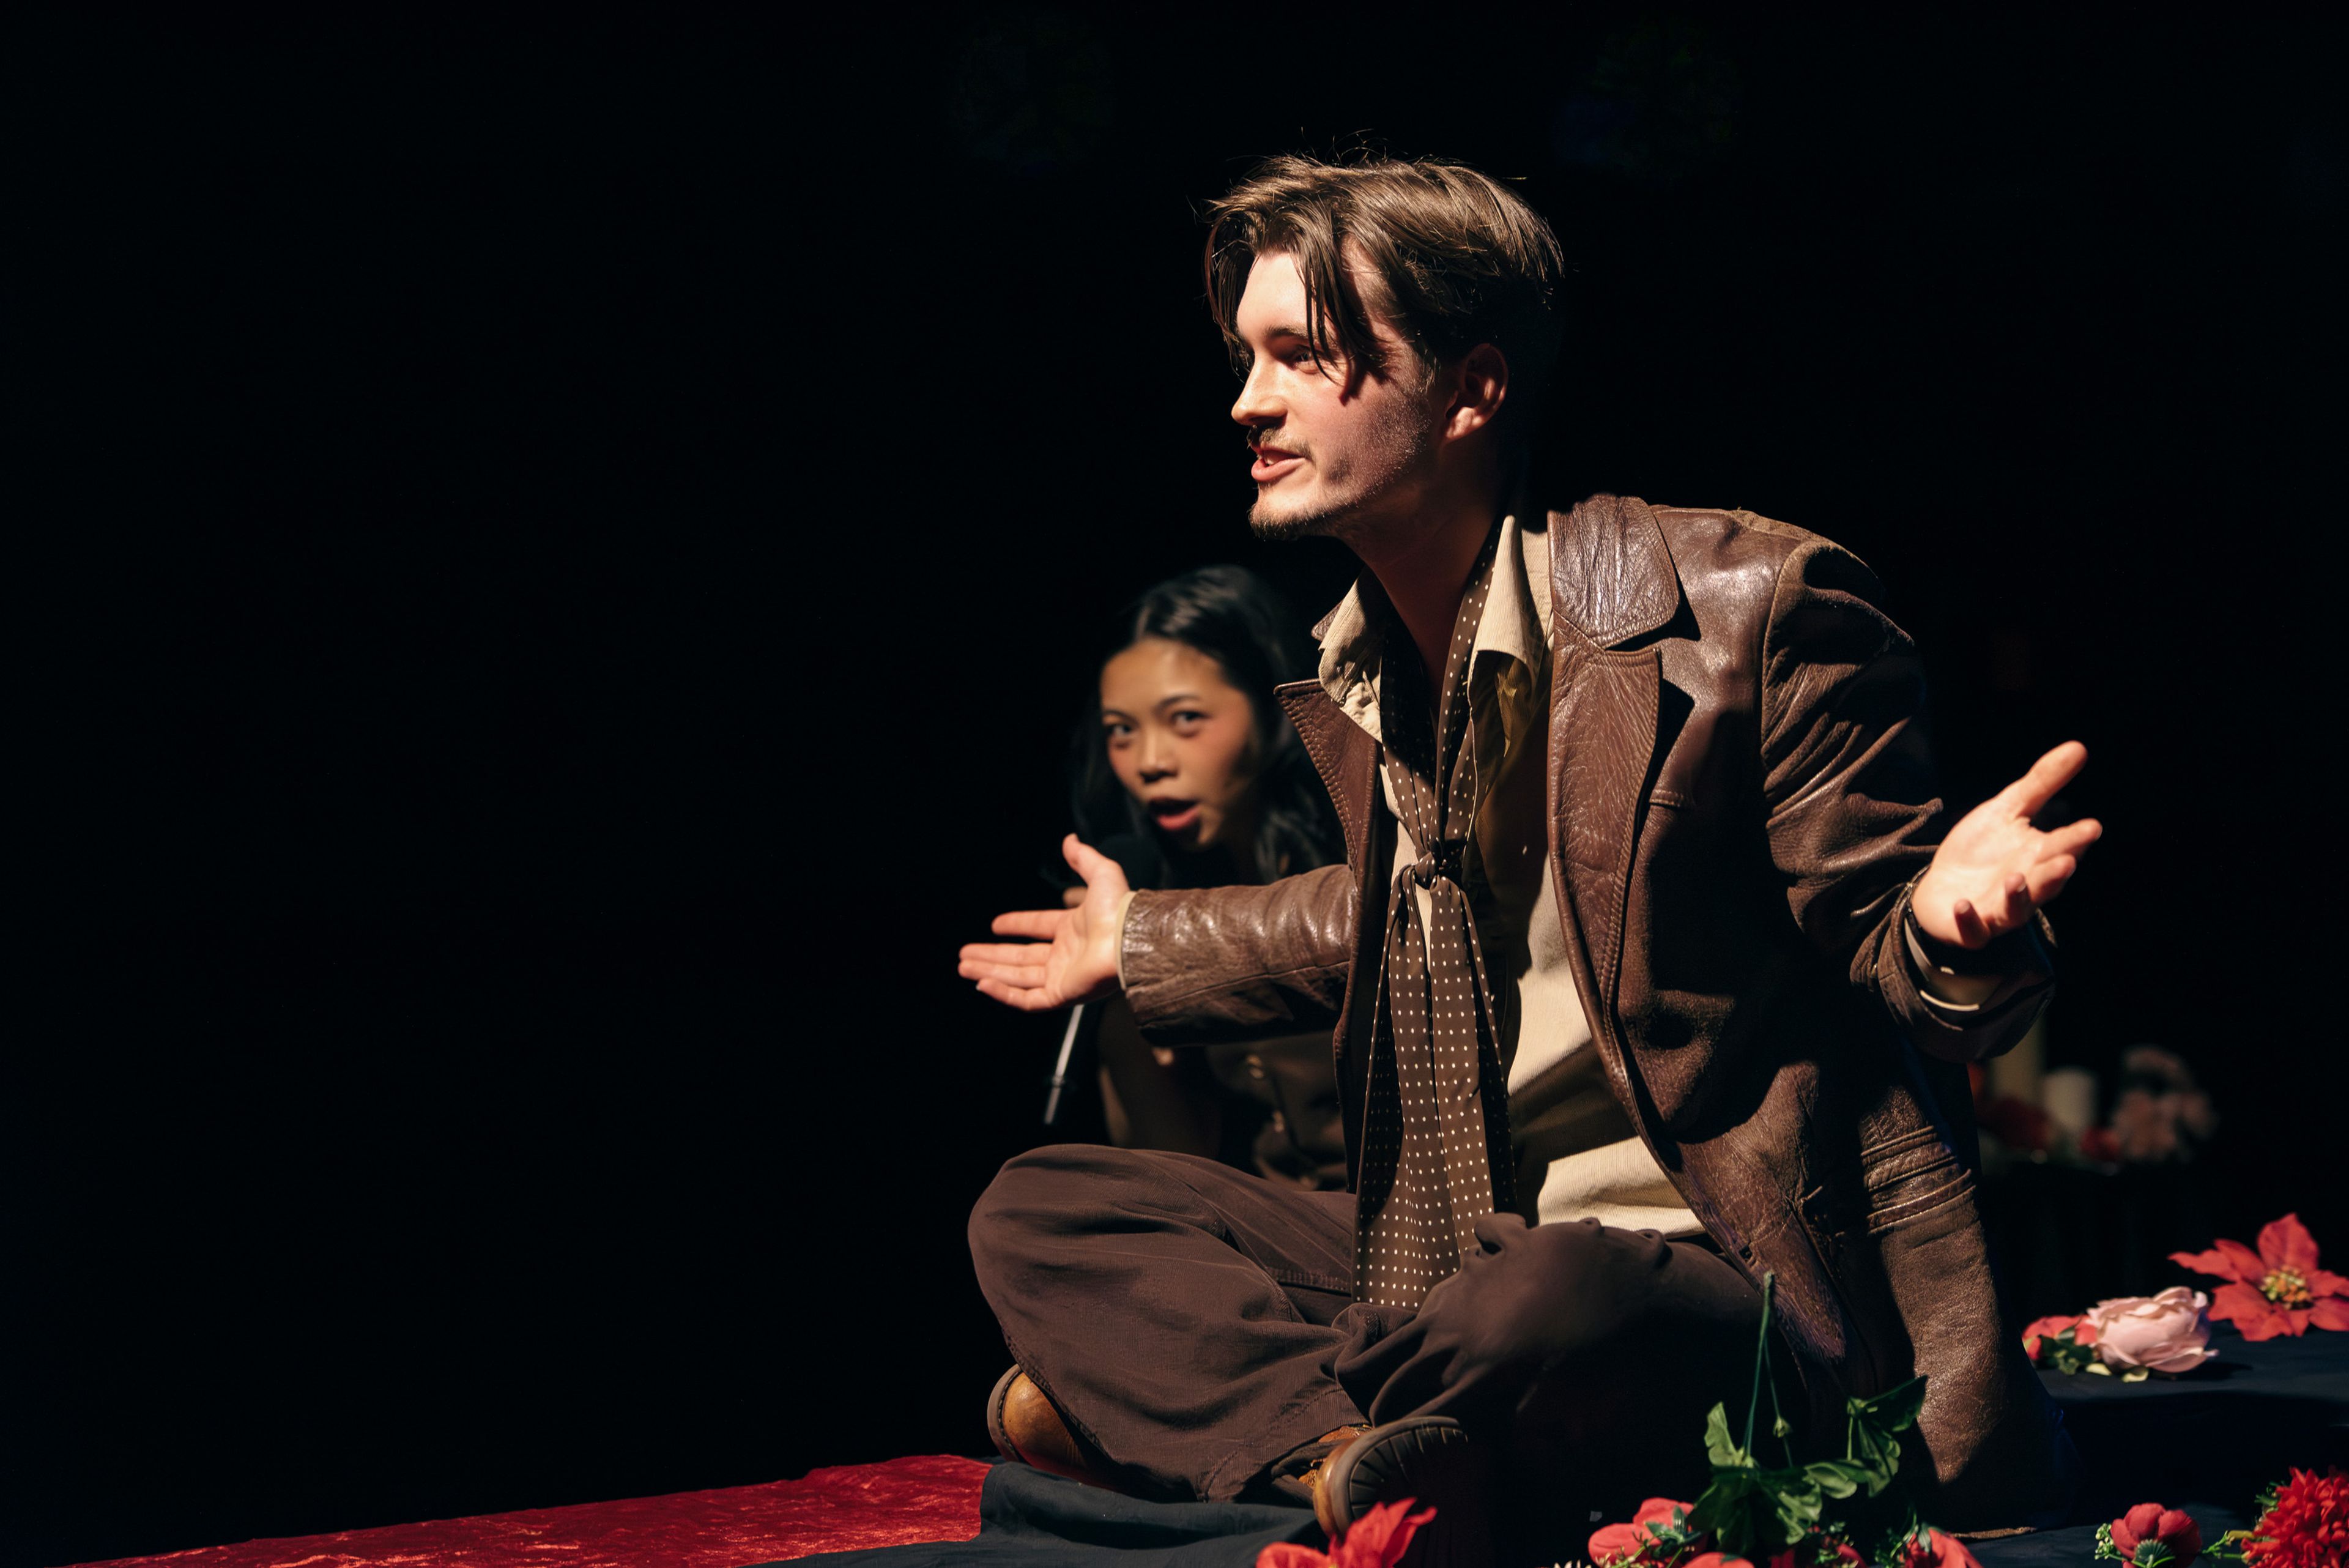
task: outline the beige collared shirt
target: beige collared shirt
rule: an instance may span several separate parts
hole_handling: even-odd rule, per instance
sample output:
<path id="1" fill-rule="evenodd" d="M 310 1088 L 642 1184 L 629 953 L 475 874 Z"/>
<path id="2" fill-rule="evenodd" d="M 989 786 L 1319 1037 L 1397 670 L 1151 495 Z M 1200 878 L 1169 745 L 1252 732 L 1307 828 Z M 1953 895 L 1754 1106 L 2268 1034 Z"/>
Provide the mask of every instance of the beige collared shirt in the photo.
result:
<path id="1" fill-rule="evenodd" d="M 1467 888 L 1494 996 L 1521 1202 L 1529 1199 L 1540 1223 L 1595 1217 L 1606 1224 L 1689 1237 L 1702 1230 L 1633 1130 L 1605 1082 L 1582 1002 L 1571 972 L 1547 847 L 1547 769 L 1549 596 L 1546 519 L 1505 517 L 1492 566 L 1492 584 L 1473 644 L 1470 689 L 1477 806 Z M 1378 680 L 1380 639 L 1356 588 L 1345 597 L 1323 631 L 1319 681 L 1342 711 L 1375 739 L 1381 738 Z M 1392 877 L 1418 858 L 1421 850 L 1399 820 Z M 1400 815 L 1381 772 L 1388 810 Z"/>

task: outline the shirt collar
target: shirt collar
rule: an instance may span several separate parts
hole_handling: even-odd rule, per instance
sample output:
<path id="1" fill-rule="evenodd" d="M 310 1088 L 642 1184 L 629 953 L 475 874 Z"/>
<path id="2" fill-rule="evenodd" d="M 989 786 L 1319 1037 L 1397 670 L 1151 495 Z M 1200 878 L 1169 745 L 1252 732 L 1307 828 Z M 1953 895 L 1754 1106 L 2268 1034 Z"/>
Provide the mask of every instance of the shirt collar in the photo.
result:
<path id="1" fill-rule="evenodd" d="M 1526 567 L 1524 531 L 1515 512 L 1501 519 L 1499 540 L 1488 568 L 1493 580 L 1472 646 L 1471 680 L 1475 682 L 1494 654 L 1515 661 L 1531 678 L 1545 669 L 1548 643 Z M 1384 617 L 1373 617 L 1365 601 L 1362 584 L 1358 580 L 1321 626 L 1319 682 L 1343 712 L 1375 740 L 1382 740 L 1378 695 L 1378 675 Z"/>

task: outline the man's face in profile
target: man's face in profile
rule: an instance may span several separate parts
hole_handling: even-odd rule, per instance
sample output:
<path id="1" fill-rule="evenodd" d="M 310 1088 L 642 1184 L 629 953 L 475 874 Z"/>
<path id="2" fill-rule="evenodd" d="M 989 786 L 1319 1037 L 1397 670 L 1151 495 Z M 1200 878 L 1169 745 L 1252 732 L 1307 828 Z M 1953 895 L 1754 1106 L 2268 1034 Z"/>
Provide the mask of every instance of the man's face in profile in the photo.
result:
<path id="1" fill-rule="evenodd" d="M 1267 539 L 1325 534 L 1350 540 L 1390 513 L 1405 513 L 1432 468 L 1439 415 L 1419 358 L 1387 322 L 1374 321 L 1375 333 L 1389 355 L 1387 374 L 1358 374 L 1345 361 L 1318 356 L 1308 335 L 1307 289 L 1293 257 L 1274 252 L 1256 258 L 1236 315 L 1235 328 L 1252 358 L 1231 416 L 1247 430 L 1257 497 L 1249 517 L 1253 529 Z"/>

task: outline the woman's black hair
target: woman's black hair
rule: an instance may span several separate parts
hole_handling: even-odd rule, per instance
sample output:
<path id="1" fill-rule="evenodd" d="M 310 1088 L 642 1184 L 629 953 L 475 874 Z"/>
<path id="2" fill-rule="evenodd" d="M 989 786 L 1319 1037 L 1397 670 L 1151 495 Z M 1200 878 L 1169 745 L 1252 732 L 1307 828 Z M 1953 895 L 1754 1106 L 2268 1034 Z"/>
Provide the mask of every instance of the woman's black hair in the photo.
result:
<path id="1" fill-rule="evenodd" d="M 1277 685 L 1314 676 L 1319 654 L 1302 622 L 1271 586 L 1243 566 L 1226 565 L 1197 568 L 1155 585 L 1118 615 L 1112 644 L 1102 661 L 1145 639 L 1164 639 L 1186 645 L 1214 659 L 1231 686 L 1247 696 L 1253 709 L 1261 762 L 1256 783 L 1255 864 L 1267 880 L 1333 863 L 1343 856 L 1338 826 L 1328 793 L 1272 692 Z M 1149 817 L 1113 774 L 1096 704 L 1072 735 L 1071 803 L 1079 836 L 1095 845 L 1116 835 L 1133 835 L 1164 846 Z M 1219 879 L 1207 866 L 1183 864 L 1192 857 L 1168 853 L 1169 882 L 1194 886 L 1196 878 Z"/>

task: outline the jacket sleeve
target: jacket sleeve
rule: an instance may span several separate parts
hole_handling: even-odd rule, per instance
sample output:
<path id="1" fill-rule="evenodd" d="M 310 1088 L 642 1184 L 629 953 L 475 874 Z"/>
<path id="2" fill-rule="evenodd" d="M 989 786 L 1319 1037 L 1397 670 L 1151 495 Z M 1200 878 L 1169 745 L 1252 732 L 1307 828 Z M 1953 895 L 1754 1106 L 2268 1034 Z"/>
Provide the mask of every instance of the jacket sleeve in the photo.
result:
<path id="1" fill-rule="evenodd" d="M 1120 976 L 1143 1038 L 1158 1045 L 1203 1044 L 1336 1025 L 1353 951 L 1359 898 L 1351 874 L 1344 865 L 1333 865 L 1263 886 L 1169 892 L 1137 892 L 1129 903 L 1123 935 Z"/>
<path id="2" fill-rule="evenodd" d="M 1962 1005 L 1930 996 L 1920 986 L 1915 950 L 1904 929 L 1909 891 L 1929 864 L 1945 825 L 1926 732 L 1922 668 L 1913 643 L 1878 607 L 1881 587 L 1859 560 L 1824 540 L 1798 545 L 1781 567 L 1764 638 L 1762 749 L 1768 841 L 1795 920 L 1811 942 L 1847 969 L 1851 983 L 1877 998 L 1921 1052 L 1955 1062 L 2002 1053 L 2023 1036 L 2053 990 L 2052 936 L 2044 920 L 1967 956 L 1976 1000 Z"/>

